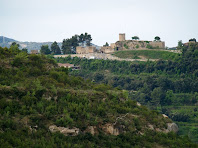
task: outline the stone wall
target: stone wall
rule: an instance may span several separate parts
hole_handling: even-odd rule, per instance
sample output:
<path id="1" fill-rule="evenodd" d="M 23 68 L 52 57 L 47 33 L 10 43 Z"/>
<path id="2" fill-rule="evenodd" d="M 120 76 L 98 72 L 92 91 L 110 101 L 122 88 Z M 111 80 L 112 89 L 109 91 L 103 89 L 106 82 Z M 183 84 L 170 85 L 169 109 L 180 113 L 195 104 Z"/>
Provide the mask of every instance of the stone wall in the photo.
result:
<path id="1" fill-rule="evenodd" d="M 77 46 L 76 49 L 76 54 L 85 54 L 92 53 L 96 52 L 96 47 L 92 46 L 83 47 L 81 46 Z"/>
<path id="2" fill-rule="evenodd" d="M 137 40 L 139 41 L 133 40 L 128 40 L 124 41 L 117 41 L 115 44 L 115 49 L 120 50 L 118 51 L 123 50 L 128 50 L 143 49 L 147 49 L 149 45 L 153 47 L 154 48 L 165 49 L 165 42 L 161 42 L 149 41 Z"/>
<path id="3" fill-rule="evenodd" d="M 159 47 L 161 49 L 165 49 L 165 42 L 160 41 L 162 42 L 157 42 L 154 41 L 149 43 L 152 47 L 156 48 Z"/>
<path id="4" fill-rule="evenodd" d="M 114 48 L 113 48 L 110 46 L 104 46 L 106 47 L 101 47 L 101 52 L 104 53 L 109 53 L 114 52 Z"/>
<path id="5" fill-rule="evenodd" d="M 115 49 L 116 45 L 115 43 L 111 43 L 111 45 L 110 45 L 112 49 Z"/>

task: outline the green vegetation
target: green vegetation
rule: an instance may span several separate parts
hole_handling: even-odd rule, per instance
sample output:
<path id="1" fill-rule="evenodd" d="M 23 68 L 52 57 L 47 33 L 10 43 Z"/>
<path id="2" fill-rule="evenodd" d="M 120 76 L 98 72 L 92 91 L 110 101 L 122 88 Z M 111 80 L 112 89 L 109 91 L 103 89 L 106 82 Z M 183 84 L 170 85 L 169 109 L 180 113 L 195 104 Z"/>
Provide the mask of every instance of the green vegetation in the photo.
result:
<path id="1" fill-rule="evenodd" d="M 76 47 L 80 45 L 78 44 L 85 44 L 86 46 L 90 46 L 91 44 L 92 39 L 90 34 L 86 33 L 84 34 L 71 36 L 73 37 L 66 39 L 63 40 L 62 45 L 62 50 L 63 54 L 72 54 L 76 52 Z"/>
<path id="2" fill-rule="evenodd" d="M 133 146 L 138 147 L 197 147 L 186 137 L 182 138 L 171 132 L 167 134 L 145 128 L 148 124 L 152 124 L 156 128 L 162 129 L 167 127 L 166 123 L 171 122 L 156 111 L 152 111 L 143 106 L 138 106 L 135 101 L 129 100 L 127 91 L 122 90 L 103 84 L 96 84 L 88 80 L 84 80 L 80 77 L 70 76 L 67 68 L 58 67 L 55 61 L 43 55 L 29 55 L 21 50 L 15 45 L 10 48 L 0 48 L 0 135 L 0 147 L 4 148 L 7 147 L 129 147 Z M 79 128 L 80 132 L 77 136 L 65 136 L 59 132 L 51 133 L 49 129 L 50 125 L 72 128 L 74 127 Z M 115 125 L 123 130 L 118 136 L 111 135 L 105 132 L 102 128 L 106 123 Z M 88 126 L 96 126 L 97 132 L 94 136 L 86 131 Z M 128 114 L 127 118 L 117 120 L 117 118 Z M 96 78 L 101 79 L 99 75 Z"/>
<path id="3" fill-rule="evenodd" d="M 56 54 L 54 55 L 58 54 L 62 54 L 61 53 L 60 47 L 59 47 L 57 42 L 55 40 L 55 42 L 51 44 L 51 50 L 52 54 Z"/>
<path id="4" fill-rule="evenodd" d="M 137 36 L 134 36 L 133 35 L 132 40 L 138 40 L 141 39 Z"/>
<path id="5" fill-rule="evenodd" d="M 41 54 L 46 54 L 47 55 L 51 53 L 51 52 L 48 45 L 42 45 L 40 50 Z"/>
<path id="6" fill-rule="evenodd" d="M 109 46 L 108 42 L 106 42 L 104 46 L 103 44 L 103 47 Z"/>
<path id="7" fill-rule="evenodd" d="M 198 128 L 197 114 L 198 94 L 198 69 L 197 71 L 198 63 L 198 43 L 190 43 L 180 46 L 182 54 L 177 54 L 168 52 L 160 51 L 147 51 L 152 53 L 151 56 L 155 52 L 154 56 L 152 58 L 160 58 L 163 59 L 155 62 L 148 61 L 146 62 L 137 62 L 98 60 L 91 60 L 67 57 L 68 58 L 58 58 L 57 61 L 60 62 L 67 62 L 76 64 L 81 66 L 81 70 L 77 71 L 72 71 L 70 74 L 77 76 L 81 76 L 85 78 L 88 78 L 95 82 L 108 84 L 114 87 L 127 90 L 129 91 L 129 98 L 136 100 L 141 103 L 152 109 L 158 110 L 158 111 L 167 115 L 174 121 L 178 124 L 180 129 L 179 134 L 183 136 L 188 136 L 192 140 L 198 144 L 198 136 L 197 132 Z M 115 54 L 126 53 L 122 58 L 128 58 L 129 52 L 133 53 L 131 56 L 139 52 L 143 52 L 145 57 L 145 51 L 126 51 L 121 52 L 116 52 Z"/>
<path id="8" fill-rule="evenodd" d="M 148 124 L 152 124 L 156 128 L 167 128 L 166 123 L 171 122 L 156 111 L 152 111 L 143 106 L 138 106 L 135 101 L 128 99 L 128 92 L 103 84 L 96 84 L 88 80 L 84 80 L 80 77 L 70 76 L 67 68 L 58 67 L 55 61 L 43 55 L 29 55 L 21 50 L 15 45 L 10 48 L 0 48 L 0 135 L 0 147 L 4 148 L 7 147 L 131 147 L 131 145 L 138 147 L 155 147 L 159 146 L 164 147 L 195 147 L 196 145 L 191 143 L 189 139 L 180 137 L 171 132 L 167 134 L 158 132 L 145 128 Z M 76 136 L 65 136 L 59 132 L 51 133 L 49 129 L 49 125 L 72 128 L 78 128 L 81 132 Z M 101 128 L 107 124 L 113 124 L 126 132 L 121 132 L 118 136 L 110 135 Z M 86 131 L 88 126 L 96 126 L 97 132 L 94 136 Z M 127 118 L 117 120 L 117 118 L 128 114 Z M 101 76 L 97 76 L 99 80 Z"/>
<path id="9" fill-rule="evenodd" d="M 139 47 L 139 45 L 136 45 L 137 50 Z"/>
<path id="10" fill-rule="evenodd" d="M 124 46 L 126 49 L 130 49 L 129 48 L 125 43 Z"/>
<path id="11" fill-rule="evenodd" d="M 136 56 L 141 56 L 147 59 L 158 59 L 169 60 L 173 59 L 172 60 L 176 59 L 179 55 L 176 53 L 169 52 L 167 51 L 151 50 L 131 50 L 129 51 L 119 51 L 114 53 L 114 55 L 120 58 L 128 58 L 133 59 L 135 55 Z"/>
<path id="12" fill-rule="evenodd" d="M 160 41 L 162 39 L 158 36 L 157 35 L 154 39 L 154 41 Z"/>

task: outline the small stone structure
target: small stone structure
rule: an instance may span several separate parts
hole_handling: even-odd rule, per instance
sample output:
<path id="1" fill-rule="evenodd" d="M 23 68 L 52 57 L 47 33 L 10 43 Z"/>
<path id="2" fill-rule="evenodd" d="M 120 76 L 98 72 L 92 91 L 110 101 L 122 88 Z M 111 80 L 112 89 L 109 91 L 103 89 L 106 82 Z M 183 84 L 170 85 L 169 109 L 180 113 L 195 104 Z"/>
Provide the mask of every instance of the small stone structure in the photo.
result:
<path id="1" fill-rule="evenodd" d="M 77 70 L 81 68 L 78 66 L 73 65 L 75 64 L 65 63 L 58 63 L 58 65 L 59 67 L 72 68 L 72 70 Z"/>
<path id="2" fill-rule="evenodd" d="M 31 52 L 29 53 L 34 54 L 39 54 L 39 51 L 37 50 L 31 50 Z"/>
<path id="3" fill-rule="evenodd" d="M 85 54 L 92 53 L 96 52 L 96 47 L 92 46 L 87 46 L 85 47 L 81 46 L 77 46 L 76 49 L 76 54 Z"/>

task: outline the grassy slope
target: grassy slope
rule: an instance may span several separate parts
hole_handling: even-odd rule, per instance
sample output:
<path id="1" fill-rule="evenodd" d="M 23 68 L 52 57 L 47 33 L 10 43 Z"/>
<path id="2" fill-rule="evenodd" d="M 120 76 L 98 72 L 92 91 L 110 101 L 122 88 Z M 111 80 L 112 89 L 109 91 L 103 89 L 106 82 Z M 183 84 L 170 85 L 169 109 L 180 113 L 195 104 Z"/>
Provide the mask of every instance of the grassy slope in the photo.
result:
<path id="1" fill-rule="evenodd" d="M 174 53 L 166 51 L 149 50 L 148 50 L 132 50 L 128 51 L 119 51 L 114 53 L 115 56 L 122 58 L 138 59 L 137 58 L 137 57 L 141 57 L 141 56 L 146 58 L 147 59 L 159 59 L 168 60 L 173 59 L 179 54 L 175 53 Z"/>

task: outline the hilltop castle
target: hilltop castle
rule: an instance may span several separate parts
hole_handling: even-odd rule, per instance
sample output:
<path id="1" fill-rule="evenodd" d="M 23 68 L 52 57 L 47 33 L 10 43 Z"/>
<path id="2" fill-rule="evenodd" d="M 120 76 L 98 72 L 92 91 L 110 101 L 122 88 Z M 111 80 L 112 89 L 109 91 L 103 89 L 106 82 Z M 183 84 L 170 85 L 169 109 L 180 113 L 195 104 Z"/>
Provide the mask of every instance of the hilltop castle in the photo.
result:
<path id="1" fill-rule="evenodd" d="M 111 45 L 109 46 L 103 46 L 99 51 L 99 52 L 104 53 L 111 53 L 116 51 L 129 50 L 147 49 L 165 49 L 165 42 L 161 41 L 153 41 L 135 40 L 126 40 L 125 37 L 125 33 L 120 33 L 119 36 L 119 41 L 118 41 L 115 43 L 111 43 Z M 95 47 L 91 46 L 84 47 L 78 46 L 76 49 L 76 53 L 78 54 L 82 54 L 93 53 L 97 51 Z"/>

